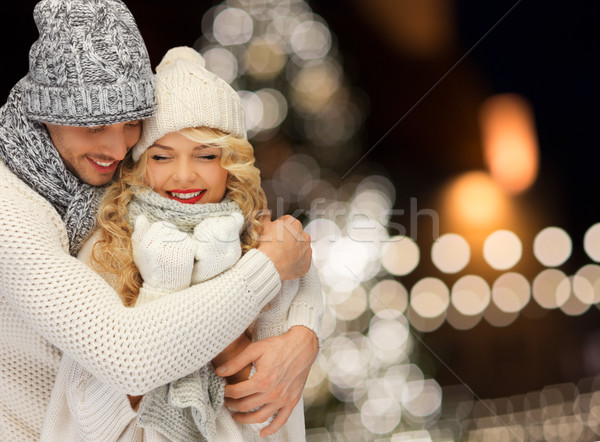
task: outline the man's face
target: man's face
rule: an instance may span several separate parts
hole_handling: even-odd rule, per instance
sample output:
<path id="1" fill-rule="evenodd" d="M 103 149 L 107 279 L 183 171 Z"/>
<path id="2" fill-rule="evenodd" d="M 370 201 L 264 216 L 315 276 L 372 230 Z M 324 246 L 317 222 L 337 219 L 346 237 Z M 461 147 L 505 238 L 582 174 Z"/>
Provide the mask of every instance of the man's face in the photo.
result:
<path id="1" fill-rule="evenodd" d="M 58 151 L 68 169 L 85 183 L 96 186 L 103 185 L 109 183 L 114 175 L 119 162 L 123 159 L 128 151 L 138 140 L 141 134 L 142 122 L 134 121 L 94 127 L 61 126 L 45 123 L 53 143 Z"/>

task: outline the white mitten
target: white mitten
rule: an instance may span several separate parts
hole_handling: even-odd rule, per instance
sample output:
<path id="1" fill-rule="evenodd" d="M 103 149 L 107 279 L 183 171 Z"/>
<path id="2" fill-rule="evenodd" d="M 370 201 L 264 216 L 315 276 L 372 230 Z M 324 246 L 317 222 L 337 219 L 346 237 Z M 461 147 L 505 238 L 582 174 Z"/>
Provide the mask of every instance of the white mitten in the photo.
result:
<path id="1" fill-rule="evenodd" d="M 235 212 L 224 216 L 214 217 L 207 218 L 197 225 L 194 230 L 193 238 L 196 245 L 195 261 L 192 278 L 192 284 L 196 284 L 211 278 L 232 267 L 241 258 L 241 245 L 239 236 L 244 223 L 243 214 Z"/>
<path id="2" fill-rule="evenodd" d="M 179 230 L 171 223 L 163 221 L 156 222 L 151 224 L 144 215 L 140 215 L 135 221 L 134 232 L 132 236 L 132 244 L 134 260 L 144 281 L 140 294 L 142 297 L 142 289 L 150 290 L 155 293 L 165 294 L 177 291 L 189 287 L 193 268 L 196 246 L 190 235 Z M 157 297 L 153 295 L 150 299 Z"/>

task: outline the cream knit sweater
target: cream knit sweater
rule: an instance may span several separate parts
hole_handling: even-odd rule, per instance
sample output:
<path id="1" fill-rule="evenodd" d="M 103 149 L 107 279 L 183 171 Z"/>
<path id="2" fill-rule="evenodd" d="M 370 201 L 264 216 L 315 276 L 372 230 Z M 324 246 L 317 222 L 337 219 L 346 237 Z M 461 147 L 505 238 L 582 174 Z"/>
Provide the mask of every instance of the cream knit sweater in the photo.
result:
<path id="1" fill-rule="evenodd" d="M 110 285 L 83 263 L 69 255 L 67 237 L 63 222 L 48 202 L 22 182 L 0 162 L 0 441 L 34 441 L 38 439 L 62 354 L 66 353 L 102 382 L 110 385 L 120 392 L 135 395 L 143 394 L 194 371 L 206 364 L 244 331 L 261 310 L 280 291 L 281 285 L 276 269 L 268 258 L 257 250 L 250 251 L 230 270 L 206 282 L 163 298 L 138 309 L 125 307 Z"/>
<path id="2" fill-rule="evenodd" d="M 158 420 L 153 417 L 160 409 L 155 409 L 152 414 L 144 416 L 153 427 L 142 429 L 136 419 L 137 413 L 132 410 L 126 395 L 97 380 L 79 364 L 67 357 L 63 357 L 42 432 L 42 441 L 48 441 L 155 442 L 168 440 L 153 428 L 164 428 L 160 421 L 167 417 L 161 414 Z M 305 276 L 297 280 L 284 282 L 280 293 L 258 317 L 253 326 L 255 340 L 263 339 L 285 333 L 294 325 L 303 325 L 319 336 L 323 307 L 321 289 L 317 272 L 313 265 Z M 206 217 L 194 230 L 198 251 L 196 257 L 200 255 L 202 259 L 195 261 L 192 279 L 200 283 L 228 269 L 240 259 L 241 249 L 240 242 L 224 239 L 236 238 L 243 223 L 243 216 L 238 212 L 218 212 L 215 216 L 207 211 Z M 258 434 L 262 426 L 237 424 L 231 417 L 231 413 L 223 405 L 216 413 L 216 435 L 210 441 L 244 441 L 303 442 L 305 438 L 303 403 L 299 401 L 285 426 L 270 438 L 261 438 Z M 207 379 L 192 381 L 188 377 L 185 383 L 176 388 L 178 398 L 176 402 L 189 403 L 201 408 L 209 407 L 208 403 L 200 406 L 196 391 Z M 170 293 L 157 287 L 150 292 L 142 290 L 134 308 L 141 308 Z M 91 253 L 93 246 L 100 238 L 96 233 L 84 244 L 77 258 L 91 266 Z M 186 437 L 182 439 L 187 422 L 181 421 L 179 416 L 173 415 L 175 422 L 166 428 L 182 440 L 188 440 L 192 433 L 188 432 Z M 116 280 L 113 275 L 100 274 L 113 286 Z M 192 263 L 177 262 L 172 264 L 173 268 L 186 267 Z M 176 280 L 183 272 L 176 271 L 169 277 Z M 154 248 L 151 253 L 162 252 L 162 247 Z M 167 233 L 172 234 L 174 229 L 168 228 Z"/>

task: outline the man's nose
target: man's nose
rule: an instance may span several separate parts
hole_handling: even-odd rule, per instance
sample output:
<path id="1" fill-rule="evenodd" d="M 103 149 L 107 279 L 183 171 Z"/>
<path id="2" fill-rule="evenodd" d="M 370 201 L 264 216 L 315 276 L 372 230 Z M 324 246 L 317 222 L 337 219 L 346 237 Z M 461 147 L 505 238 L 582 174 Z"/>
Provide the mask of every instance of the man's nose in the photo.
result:
<path id="1" fill-rule="evenodd" d="M 107 154 L 111 156 L 115 160 L 123 160 L 128 151 L 135 143 L 130 140 L 125 128 L 120 125 L 116 125 L 110 129 L 112 130 L 107 131 L 106 136 L 104 140 L 104 144 L 107 149 Z"/>

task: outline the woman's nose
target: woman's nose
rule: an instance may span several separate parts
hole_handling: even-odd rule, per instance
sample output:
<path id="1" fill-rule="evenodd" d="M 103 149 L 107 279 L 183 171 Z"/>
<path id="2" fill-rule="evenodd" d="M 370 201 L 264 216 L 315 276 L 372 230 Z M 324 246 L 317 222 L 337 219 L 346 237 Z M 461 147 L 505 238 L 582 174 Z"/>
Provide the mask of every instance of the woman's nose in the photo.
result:
<path id="1" fill-rule="evenodd" d="M 175 177 L 176 181 L 184 185 L 191 184 L 196 180 L 196 174 L 192 166 L 191 162 L 183 159 L 181 159 L 177 164 L 175 172 Z"/>

